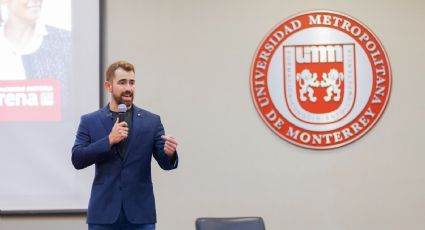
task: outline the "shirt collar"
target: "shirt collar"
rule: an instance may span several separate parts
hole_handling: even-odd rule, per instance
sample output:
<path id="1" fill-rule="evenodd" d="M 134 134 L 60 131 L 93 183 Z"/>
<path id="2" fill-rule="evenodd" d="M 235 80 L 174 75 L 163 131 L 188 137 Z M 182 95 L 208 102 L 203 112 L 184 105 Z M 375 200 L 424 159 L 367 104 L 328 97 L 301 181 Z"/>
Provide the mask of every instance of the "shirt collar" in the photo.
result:
<path id="1" fill-rule="evenodd" d="M 8 41 L 6 38 L 5 31 L 5 23 L 2 23 L 2 25 L 0 29 L 0 41 L 6 45 L 14 52 L 21 55 L 30 54 L 34 52 L 40 47 L 43 40 L 43 37 L 47 35 L 48 33 L 47 29 L 45 24 L 40 21 L 37 21 L 35 27 L 34 33 L 32 38 L 28 43 L 24 49 L 20 51 L 15 50 L 13 46 Z"/>

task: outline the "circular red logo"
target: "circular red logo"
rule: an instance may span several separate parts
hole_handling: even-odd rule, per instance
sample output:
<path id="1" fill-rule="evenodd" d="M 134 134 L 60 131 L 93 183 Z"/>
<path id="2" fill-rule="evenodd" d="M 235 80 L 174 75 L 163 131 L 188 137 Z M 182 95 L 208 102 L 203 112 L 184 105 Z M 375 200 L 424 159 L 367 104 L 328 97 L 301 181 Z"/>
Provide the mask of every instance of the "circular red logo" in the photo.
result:
<path id="1" fill-rule="evenodd" d="M 328 149 L 342 146 L 350 143 L 360 138 L 377 123 L 384 111 L 389 99 L 391 87 L 391 69 L 388 57 L 381 43 L 372 31 L 359 21 L 341 13 L 329 11 L 312 11 L 299 14 L 280 23 L 265 37 L 258 48 L 251 66 L 250 84 L 252 97 L 257 110 L 265 123 L 279 136 L 289 142 L 299 146 L 315 149 Z"/>

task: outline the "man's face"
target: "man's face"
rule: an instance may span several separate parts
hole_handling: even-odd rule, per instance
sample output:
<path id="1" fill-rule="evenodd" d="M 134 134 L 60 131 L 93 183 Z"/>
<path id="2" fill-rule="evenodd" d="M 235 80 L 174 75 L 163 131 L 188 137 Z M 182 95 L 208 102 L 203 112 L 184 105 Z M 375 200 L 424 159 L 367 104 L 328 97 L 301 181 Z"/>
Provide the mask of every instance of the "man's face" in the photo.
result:
<path id="1" fill-rule="evenodd" d="M 119 68 L 114 72 L 114 76 L 112 80 L 112 83 L 108 81 L 105 84 L 106 87 L 111 94 L 111 100 L 118 105 L 121 104 L 125 104 L 128 108 L 133 104 L 135 87 L 135 76 L 134 72 L 128 72 L 121 68 Z"/>
<path id="2" fill-rule="evenodd" d="M 8 11 L 9 17 L 14 17 L 29 21 L 33 21 L 37 20 L 40 16 L 41 8 L 42 4 L 42 0 L 3 0 L 8 6 Z"/>

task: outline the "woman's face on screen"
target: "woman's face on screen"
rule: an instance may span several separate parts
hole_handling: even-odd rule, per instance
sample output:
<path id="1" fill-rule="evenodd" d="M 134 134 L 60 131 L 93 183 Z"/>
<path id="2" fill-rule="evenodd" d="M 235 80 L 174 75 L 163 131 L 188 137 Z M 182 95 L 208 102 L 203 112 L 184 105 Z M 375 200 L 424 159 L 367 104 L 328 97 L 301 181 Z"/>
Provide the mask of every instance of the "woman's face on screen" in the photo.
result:
<path id="1" fill-rule="evenodd" d="M 42 3 L 42 0 L 3 0 L 3 2 L 7 4 L 8 14 L 9 19 L 19 19 L 27 21 L 33 21 L 37 20 L 40 16 Z"/>

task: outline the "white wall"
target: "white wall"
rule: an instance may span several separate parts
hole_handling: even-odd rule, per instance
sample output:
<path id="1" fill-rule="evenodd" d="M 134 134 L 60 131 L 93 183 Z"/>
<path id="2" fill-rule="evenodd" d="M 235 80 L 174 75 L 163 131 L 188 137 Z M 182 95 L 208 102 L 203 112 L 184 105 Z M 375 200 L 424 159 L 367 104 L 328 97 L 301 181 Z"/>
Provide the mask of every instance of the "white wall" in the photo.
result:
<path id="1" fill-rule="evenodd" d="M 216 0 L 212 1 L 198 0 L 107 0 L 107 31 L 106 64 L 124 58 L 136 65 L 137 88 L 136 104 L 161 115 L 168 134 L 176 136 L 179 141 L 180 164 L 178 171 L 164 172 L 154 166 L 154 184 L 156 192 L 159 230 L 194 229 L 195 218 L 202 216 L 262 216 L 269 230 L 293 229 L 314 230 L 345 229 L 425 229 L 425 180 L 424 153 L 422 149 L 425 109 L 425 102 L 423 65 L 425 50 L 425 2 L 421 0 L 390 1 L 350 0 L 331 1 L 323 0 L 310 1 L 280 0 Z M 293 14 L 312 9 L 326 9 L 344 12 L 362 21 L 379 37 L 389 56 L 393 73 L 393 86 L 390 100 L 385 113 L 376 126 L 360 140 L 347 146 L 329 151 L 313 151 L 297 147 L 278 138 L 263 122 L 257 113 L 251 99 L 249 85 L 249 71 L 254 52 L 262 39 L 273 26 Z M 0 229 L 19 229 L 21 219 L 3 218 Z M 21 218 L 37 229 L 47 229 L 48 221 L 31 221 Z M 63 229 L 76 229 L 68 219 L 63 218 Z M 79 227 L 86 228 L 82 217 Z"/>

